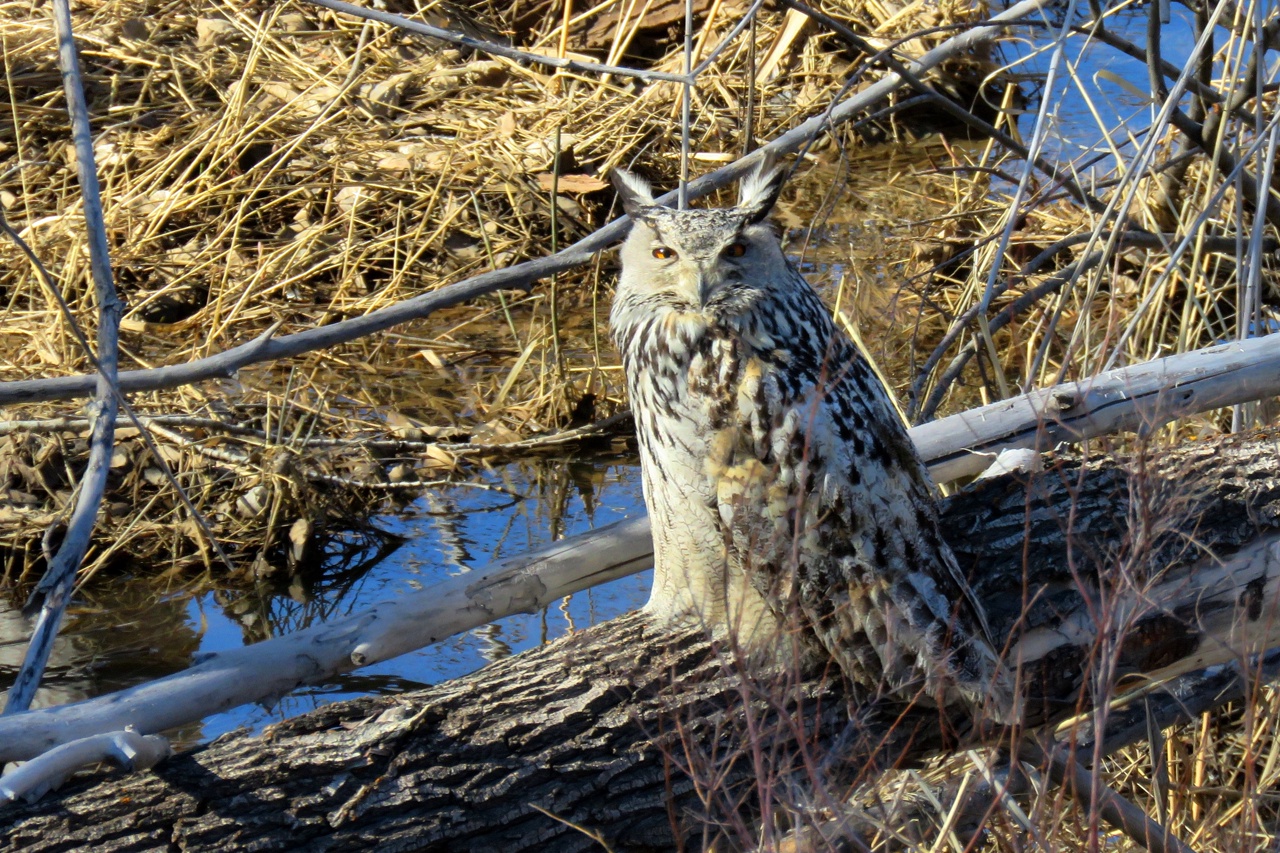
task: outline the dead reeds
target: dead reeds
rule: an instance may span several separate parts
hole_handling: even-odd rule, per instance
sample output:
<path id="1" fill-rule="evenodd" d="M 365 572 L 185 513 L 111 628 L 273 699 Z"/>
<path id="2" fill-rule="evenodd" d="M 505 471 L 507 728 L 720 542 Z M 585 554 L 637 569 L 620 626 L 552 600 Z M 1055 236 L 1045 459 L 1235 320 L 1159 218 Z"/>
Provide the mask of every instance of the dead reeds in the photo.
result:
<path id="1" fill-rule="evenodd" d="M 327 325 L 584 238 L 610 217 L 611 196 L 600 176 L 619 162 L 664 177 L 679 172 L 678 86 L 556 72 L 411 36 L 302 3 L 165 3 L 140 12 L 116 0 L 98 0 L 77 8 L 112 257 L 126 306 L 121 361 L 142 367 L 183 362 L 251 339 L 279 322 L 285 332 Z M 1095 111 L 1091 130 L 1110 165 L 1087 176 L 1083 161 L 1062 181 L 1047 180 L 1003 147 L 955 135 L 918 142 L 919 120 L 889 113 L 815 143 L 797 173 L 784 222 L 843 318 L 856 325 L 917 418 L 1273 327 L 1275 219 L 1266 214 L 1277 136 L 1274 84 L 1257 82 L 1255 8 L 1223 5 L 1197 13 L 1199 32 L 1223 35 L 1190 74 L 1173 73 L 1125 117 Z M 358 526 L 385 494 L 467 471 L 468 459 L 562 442 L 613 437 L 626 403 L 605 323 L 611 281 L 607 262 L 566 273 L 528 294 L 498 293 L 375 337 L 241 372 L 234 381 L 145 394 L 136 402 L 168 462 L 248 578 L 302 562 L 320 527 Z M 0 193 L 5 215 L 50 268 L 82 329 L 94 328 L 81 210 L 53 53 L 53 29 L 39 9 L 11 3 L 0 8 L 8 97 L 0 154 L 8 157 Z M 732 42 L 698 86 L 690 128 L 695 167 L 721 163 L 825 108 L 841 89 L 871 79 L 867 56 L 794 10 L 760 15 L 752 37 Z M 1253 846 L 1276 819 L 1265 791 L 1276 775 L 1275 700 L 1269 692 L 1230 716 L 1171 733 L 1160 748 L 1113 759 L 1108 778 L 1141 802 L 1149 778 L 1151 811 L 1190 842 L 1219 850 Z M 679 72 L 683 63 L 672 4 L 606 4 L 582 9 L 529 2 L 504 7 L 421 4 L 430 20 L 532 50 Z M 86 447 L 86 424 L 64 405 L 12 409 L 0 452 L 0 534 L 7 581 L 27 581 L 44 562 L 34 534 L 58 526 Z M 128 429 L 112 457 L 107 511 L 83 578 L 127 556 L 177 571 L 216 566 L 208 547 Z M 1055 140 L 1050 109 L 1033 128 L 1015 121 L 1025 102 L 1013 75 L 1037 53 L 1059 51 L 1065 68 L 1038 98 L 1050 107 L 1071 90 L 1096 100 L 1096 79 L 1070 53 L 1087 39 L 1118 52 L 1134 47 L 1160 68 L 1160 44 L 1133 40 L 1116 8 L 1101 31 L 1054 22 L 1010 69 L 994 53 L 970 56 L 944 76 L 988 122 L 1036 151 Z M 0 242 L 0 289 L 6 310 L 0 357 L 8 380 L 88 370 L 68 325 L 17 248 Z M 962 5 L 827 4 L 825 10 L 882 47 L 918 54 L 978 11 Z M 1039 811 L 1040 834 L 1066 849 L 1095 829 L 1075 811 L 1053 807 Z M 737 5 L 700 3 L 696 63 L 736 21 Z M 1266 405 L 1203 417 L 1181 431 L 1205 432 L 1269 419 Z M 858 150 L 866 139 L 899 143 L 892 157 Z M 881 195 L 846 176 L 875 168 Z M 1198 98 L 1179 116 L 1169 85 Z"/>
<path id="2" fill-rule="evenodd" d="M 589 79 L 451 47 L 304 4 L 170 4 L 141 15 L 108 2 L 77 9 L 108 234 L 119 290 L 126 305 L 121 342 L 124 368 L 179 363 L 223 350 L 275 327 L 277 336 L 362 315 L 487 269 L 546 254 L 593 231 L 612 212 L 601 174 L 623 160 L 658 175 L 674 175 L 679 116 L 675 83 L 638 88 L 625 78 Z M 399 417 L 431 434 L 483 445 L 506 444 L 610 418 L 625 408 L 616 360 L 603 325 L 609 297 L 607 268 L 597 266 L 561 274 L 527 296 L 500 293 L 378 336 L 304 355 L 287 365 L 244 368 L 233 381 L 135 397 L 135 405 L 154 415 L 231 409 L 288 410 L 304 398 L 331 438 L 391 434 Z M 40 12 L 11 4 L 0 21 L 9 80 L 8 171 L 0 200 L 7 218 L 49 267 L 81 328 L 93 334 L 92 301 L 83 280 L 83 226 L 53 54 L 52 27 Z M 790 14 L 760 18 L 753 40 L 731 41 L 702 79 L 691 130 L 697 163 L 727 163 L 745 150 L 744 121 L 763 139 L 819 110 L 837 93 L 854 57 L 833 51 L 832 37 Z M 557 55 L 596 50 L 608 61 L 680 70 L 666 11 L 603 6 L 563 18 L 540 5 L 461 10 L 441 3 L 426 20 Z M 7 380 L 81 371 L 89 366 L 71 331 L 17 247 L 0 243 L 7 332 L 0 349 Z M 192 556 L 190 549 L 140 543 L 141 530 L 167 531 L 176 500 L 144 487 L 147 463 L 119 468 L 111 501 L 146 509 L 109 551 L 145 558 Z M 15 478 L 6 539 L 24 557 L 9 564 L 11 580 L 41 562 L 26 533 L 30 521 L 56 519 L 67 482 L 47 489 L 24 474 Z M 940 20 L 870 8 L 831 11 L 850 23 L 878 25 L 886 36 Z M 729 6 L 708 5 L 693 61 L 701 61 L 738 20 Z M 189 451 L 190 437 L 165 441 L 192 478 L 210 466 Z M 271 471 L 206 484 L 195 492 L 251 489 Z M 64 406 L 13 410 L 13 421 L 70 414 Z M 65 430 L 59 458 L 74 466 L 78 435 Z M 15 458 L 31 468 L 43 450 L 14 446 Z M 394 412 L 391 425 L 358 412 Z M 935 35 L 909 44 L 915 52 L 937 41 Z M 898 132 L 882 120 L 872 135 Z M 753 77 L 747 63 L 769 56 Z M 257 465 L 250 453 L 236 464 Z"/>

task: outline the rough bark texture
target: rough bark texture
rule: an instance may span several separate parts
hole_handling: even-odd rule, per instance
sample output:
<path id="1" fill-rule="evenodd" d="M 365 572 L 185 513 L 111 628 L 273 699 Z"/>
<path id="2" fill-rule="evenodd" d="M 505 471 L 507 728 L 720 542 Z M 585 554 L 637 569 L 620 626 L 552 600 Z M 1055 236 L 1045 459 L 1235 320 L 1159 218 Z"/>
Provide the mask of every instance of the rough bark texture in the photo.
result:
<path id="1" fill-rule="evenodd" d="M 698 850 L 719 833 L 732 845 L 747 840 L 733 828 L 748 823 L 762 793 L 779 808 L 815 808 L 886 766 L 949 747 L 963 721 L 852 696 L 838 681 L 780 673 L 742 678 L 732 655 L 693 635 L 671 636 L 632 614 L 437 687 L 398 696 L 337 703 L 253 737 L 233 734 L 140 774 L 101 773 L 41 802 L 0 812 L 0 847 L 27 850 L 400 850 L 599 850 L 588 829 L 618 849 L 672 849 L 674 830 Z M 1025 483 L 1009 478 L 985 483 L 947 502 L 946 528 L 964 568 L 971 571 L 997 631 L 1015 638 L 1076 619 L 1085 611 L 1179 577 L 1193 562 L 1224 557 L 1280 528 L 1280 466 L 1274 434 L 1194 446 L 1157 458 L 1083 466 L 1069 460 Z M 1103 659 L 1114 676 L 1197 659 L 1205 617 L 1202 593 L 1187 585 L 1179 597 L 1130 612 L 1124 634 L 1096 647 L 1086 635 L 1028 664 L 1035 718 L 1057 717 L 1089 703 L 1089 677 Z M 1240 621 L 1267 622 L 1271 604 L 1232 592 Z"/>

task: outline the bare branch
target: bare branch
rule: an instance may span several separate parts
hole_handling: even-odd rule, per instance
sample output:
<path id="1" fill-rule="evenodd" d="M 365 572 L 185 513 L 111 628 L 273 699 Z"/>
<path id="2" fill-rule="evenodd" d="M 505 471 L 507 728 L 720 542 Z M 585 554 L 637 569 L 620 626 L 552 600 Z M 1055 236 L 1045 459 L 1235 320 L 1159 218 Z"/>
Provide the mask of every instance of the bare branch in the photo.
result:
<path id="1" fill-rule="evenodd" d="M 1097 774 L 1088 770 L 1081 762 L 1079 752 L 1061 744 L 1045 748 L 1028 743 L 1023 746 L 1024 757 L 1048 767 L 1050 778 L 1060 785 L 1085 809 L 1096 808 L 1102 818 L 1125 833 L 1137 844 L 1156 853 L 1194 853 L 1194 851 L 1153 820 L 1136 806 L 1101 781 Z"/>
<path id="2" fill-rule="evenodd" d="M 896 57 L 891 46 L 883 50 L 878 50 L 866 40 L 838 21 L 798 0 L 780 0 L 781 4 L 817 21 L 867 56 L 869 61 L 881 61 L 909 87 L 952 118 L 994 140 L 1023 159 L 1030 159 L 1039 170 L 1064 187 L 1073 198 L 1092 210 L 1101 210 L 1106 206 L 1082 187 L 1072 176 L 1037 154 L 1034 158 L 1028 148 L 1008 134 L 964 108 L 929 85 Z"/>
<path id="3" fill-rule="evenodd" d="M 421 591 L 378 604 L 344 618 L 272 640 L 204 656 L 186 671 L 83 703 L 0 718 L 0 762 L 27 759 L 68 740 L 132 725 L 142 732 L 155 732 L 194 722 L 214 712 L 253 702 L 272 702 L 299 686 L 403 654 L 513 613 L 538 610 L 571 593 L 642 570 L 652 562 L 648 520 L 643 518 L 603 527 L 589 535 L 565 539 L 532 553 L 499 561 L 486 568 L 435 584 Z"/>
<path id="4" fill-rule="evenodd" d="M 36 692 L 72 591 L 76 574 L 88 547 L 106 485 L 119 400 L 116 393 L 118 331 L 122 310 L 113 283 L 88 115 L 72 29 L 69 0 L 53 0 L 52 9 L 58 40 L 58 60 L 63 76 L 71 122 L 89 246 L 90 264 L 99 313 L 97 367 L 95 398 L 91 411 L 92 431 L 88 464 L 80 483 L 76 503 L 57 552 L 27 603 L 28 611 L 39 605 L 40 611 L 20 670 L 7 695 L 4 715 L 27 710 Z"/>
<path id="5" fill-rule="evenodd" d="M 1004 449 L 1018 447 L 1049 448 L 1061 442 L 1072 442 L 1120 431 L 1136 430 L 1145 434 L 1178 417 L 1280 394 L 1280 334 L 1228 343 L 1104 373 L 1090 379 L 1040 390 L 912 428 L 911 433 L 937 482 L 946 482 L 983 471 L 992 455 Z M 941 448 L 954 445 L 957 431 L 964 436 L 963 449 L 946 451 Z"/>
<path id="6" fill-rule="evenodd" d="M 492 55 L 562 70 L 682 83 L 688 80 L 688 76 L 663 72 L 642 70 L 533 53 L 512 48 L 508 46 L 439 28 L 398 15 L 374 9 L 369 9 L 336 0 L 306 0 L 312 4 L 355 17 L 379 22 L 405 31 L 474 49 Z"/>
<path id="7" fill-rule="evenodd" d="M 70 742 L 49 751 L 0 777 L 0 806 L 22 799 L 32 803 L 49 791 L 57 789 L 70 775 L 78 770 L 109 760 L 126 769 L 133 770 L 149 769 L 172 754 L 169 741 L 160 735 L 142 735 L 132 729 L 95 735 Z"/>

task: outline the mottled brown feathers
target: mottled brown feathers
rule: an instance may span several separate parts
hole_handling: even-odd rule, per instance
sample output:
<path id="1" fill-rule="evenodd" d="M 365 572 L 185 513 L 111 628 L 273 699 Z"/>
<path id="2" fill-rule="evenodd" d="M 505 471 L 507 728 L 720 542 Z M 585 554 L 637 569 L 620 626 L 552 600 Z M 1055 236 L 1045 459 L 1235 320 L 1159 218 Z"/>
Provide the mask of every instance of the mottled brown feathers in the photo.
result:
<path id="1" fill-rule="evenodd" d="M 835 660 L 846 675 L 864 688 L 945 703 L 961 699 L 1003 721 L 1015 715 L 1012 694 L 975 603 L 938 528 L 932 486 L 889 396 L 862 352 L 834 323 L 815 291 L 786 259 L 774 231 L 763 221 L 777 197 L 782 174 L 768 162 L 741 186 L 740 204 L 735 208 L 679 211 L 656 205 L 645 182 L 623 173 L 614 179 L 634 226 L 622 249 L 623 268 L 611 317 L 612 331 L 621 353 L 638 430 L 645 493 L 655 536 L 655 580 L 649 610 L 677 622 L 697 621 L 757 646 L 786 633 Z"/>

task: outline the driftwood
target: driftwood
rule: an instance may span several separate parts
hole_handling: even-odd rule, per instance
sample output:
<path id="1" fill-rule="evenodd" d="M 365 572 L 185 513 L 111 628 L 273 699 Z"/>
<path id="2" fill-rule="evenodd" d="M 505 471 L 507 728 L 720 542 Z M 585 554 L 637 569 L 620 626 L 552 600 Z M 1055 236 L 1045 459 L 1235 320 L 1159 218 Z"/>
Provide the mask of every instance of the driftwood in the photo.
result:
<path id="1" fill-rule="evenodd" d="M 674 831 L 701 847 L 717 835 L 747 825 L 761 795 L 775 798 L 774 808 L 822 806 L 886 767 L 956 745 L 964 722 L 854 694 L 822 675 L 747 675 L 729 651 L 711 647 L 699 632 L 665 633 L 638 612 L 488 667 L 471 676 L 412 693 L 335 704 L 252 737 L 236 733 L 136 776 L 89 779 L 35 806 L 12 806 L 0 815 L 6 842 L 20 849 L 344 849 L 386 845 L 408 849 L 598 850 L 587 829 L 618 849 L 671 848 Z M 1275 433 L 1244 441 L 1230 438 L 1128 463 L 1064 461 L 1023 483 L 1009 476 L 985 482 L 947 502 L 945 529 L 1012 657 L 1020 659 L 1032 720 L 1056 720 L 1088 708 L 1132 672 L 1169 674 L 1220 665 L 1195 677 L 1208 684 L 1227 670 L 1247 672 L 1249 656 L 1277 643 L 1276 587 L 1280 582 L 1280 466 Z"/>
<path id="2" fill-rule="evenodd" d="M 945 483 L 982 472 L 999 451 L 1012 448 L 1050 449 L 1058 444 L 1125 431 L 1146 435 L 1177 418 L 1280 394 L 1280 336 L 1268 336 L 1210 347 L 1110 371 L 1088 379 L 1035 391 L 912 428 L 911 434 L 937 483 Z"/>
<path id="3" fill-rule="evenodd" d="M 338 674 L 399 656 L 514 613 L 538 611 L 579 590 L 640 571 L 652 564 L 652 545 L 646 518 L 613 524 L 586 535 L 558 541 L 528 554 L 510 557 L 473 571 L 292 634 L 204 656 L 182 672 L 89 700 L 0 718 L 0 763 L 31 759 L 60 744 L 131 726 L 144 733 L 155 733 L 196 722 L 212 714 L 249 703 L 270 704 L 301 685 L 321 683 Z"/>

